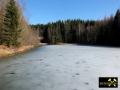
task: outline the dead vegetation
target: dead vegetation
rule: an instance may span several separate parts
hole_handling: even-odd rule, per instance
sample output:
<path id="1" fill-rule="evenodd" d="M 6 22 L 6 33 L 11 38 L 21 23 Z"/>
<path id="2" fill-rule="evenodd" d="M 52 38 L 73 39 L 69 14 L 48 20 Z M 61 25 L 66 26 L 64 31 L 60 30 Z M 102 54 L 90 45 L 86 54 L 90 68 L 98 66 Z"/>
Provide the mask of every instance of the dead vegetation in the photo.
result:
<path id="1" fill-rule="evenodd" d="M 23 14 L 23 10 L 21 9 L 24 9 L 20 6 L 19 2 L 25 1 L 23 0 L 18 0 L 20 1 L 17 0 L 17 4 L 20 15 L 20 20 L 19 18 L 20 26 L 22 29 L 21 36 L 20 34 L 21 37 L 19 39 L 21 47 L 22 46 L 27 45 L 31 45 L 38 44 L 40 42 L 39 39 L 38 35 L 36 35 L 36 33 L 29 27 L 28 23 Z M 9 0 L 0 0 L 0 31 L 2 27 L 2 24 L 4 23 L 2 23 L 4 19 L 5 7 L 7 3 Z"/>
<path id="2" fill-rule="evenodd" d="M 22 30 L 20 36 L 20 38 L 18 39 L 20 43 L 19 47 L 15 48 L 17 47 L 9 47 L 9 48 L 6 46 L 1 44 L 0 47 L 0 57 L 2 57 L 10 55 L 18 52 L 22 52 L 29 49 L 34 47 L 34 46 L 39 44 L 40 42 L 38 35 L 36 35 L 36 33 L 29 27 L 28 23 L 23 14 L 23 10 L 21 9 L 24 9 L 20 6 L 19 2 L 23 0 L 17 1 L 19 0 L 16 0 L 18 9 L 20 14 L 19 22 L 21 30 Z M 9 0 L 0 0 L 0 35 L 1 37 L 1 32 L 3 25 L 4 18 L 6 5 L 7 4 Z"/>

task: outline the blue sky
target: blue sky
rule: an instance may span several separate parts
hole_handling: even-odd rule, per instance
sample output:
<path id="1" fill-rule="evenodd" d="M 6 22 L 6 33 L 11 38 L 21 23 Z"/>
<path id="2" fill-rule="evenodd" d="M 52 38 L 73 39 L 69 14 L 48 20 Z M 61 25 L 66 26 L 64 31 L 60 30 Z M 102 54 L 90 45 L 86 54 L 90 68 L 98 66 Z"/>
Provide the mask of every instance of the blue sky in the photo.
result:
<path id="1" fill-rule="evenodd" d="M 103 18 L 108 16 L 113 15 L 117 12 L 115 11 L 120 8 L 120 0 L 27 0 L 26 10 L 25 11 L 25 15 L 27 18 L 30 24 L 39 24 L 37 23 L 44 24 L 49 22 L 53 22 L 58 20 L 75 19 L 82 19 L 86 20 L 90 19 L 97 20 L 103 19 Z"/>

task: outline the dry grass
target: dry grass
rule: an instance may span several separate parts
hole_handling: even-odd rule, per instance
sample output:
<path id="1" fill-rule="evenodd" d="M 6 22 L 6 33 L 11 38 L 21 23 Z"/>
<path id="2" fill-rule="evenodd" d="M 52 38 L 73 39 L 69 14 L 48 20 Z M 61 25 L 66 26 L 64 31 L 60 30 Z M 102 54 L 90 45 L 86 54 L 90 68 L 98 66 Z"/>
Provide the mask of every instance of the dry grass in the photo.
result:
<path id="1" fill-rule="evenodd" d="M 31 49 L 35 47 L 34 45 L 20 46 L 22 47 L 16 48 L 9 48 L 5 46 L 1 45 L 0 46 L 0 58 L 10 56 L 15 54 L 24 52 Z"/>
<path id="2" fill-rule="evenodd" d="M 14 53 L 14 50 L 2 45 L 0 47 L 0 57 L 2 57 L 10 55 Z"/>

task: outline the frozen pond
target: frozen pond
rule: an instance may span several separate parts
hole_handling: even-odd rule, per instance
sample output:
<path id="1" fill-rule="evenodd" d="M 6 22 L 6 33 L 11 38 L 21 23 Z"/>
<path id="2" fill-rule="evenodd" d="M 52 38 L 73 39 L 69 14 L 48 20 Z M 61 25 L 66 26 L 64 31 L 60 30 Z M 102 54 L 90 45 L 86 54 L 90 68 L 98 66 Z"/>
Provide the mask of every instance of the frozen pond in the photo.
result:
<path id="1" fill-rule="evenodd" d="M 99 47 L 85 46 L 81 46 L 75 45 L 68 44 L 64 45 L 48 45 L 41 47 L 40 47 L 29 52 L 24 54 L 20 54 L 11 58 L 4 60 L 0 60 L 0 90 L 120 90 L 120 88 L 119 87 L 115 89 L 108 89 L 102 88 L 102 89 L 98 87 L 98 79 L 100 76 L 105 77 L 105 76 L 109 77 L 118 77 L 119 80 L 120 78 L 120 50 L 119 48 L 107 47 Z"/>

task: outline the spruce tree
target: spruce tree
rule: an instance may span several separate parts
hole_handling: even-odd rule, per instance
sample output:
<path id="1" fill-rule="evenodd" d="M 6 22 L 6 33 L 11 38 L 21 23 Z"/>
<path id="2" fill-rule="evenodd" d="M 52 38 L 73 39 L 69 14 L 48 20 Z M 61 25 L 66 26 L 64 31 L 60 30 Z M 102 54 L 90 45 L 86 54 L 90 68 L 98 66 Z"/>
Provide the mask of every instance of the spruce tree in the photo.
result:
<path id="1" fill-rule="evenodd" d="M 20 27 L 19 22 L 19 11 L 15 0 L 9 0 L 9 1 L 6 7 L 5 12 L 6 12 L 5 15 L 4 19 L 3 34 L 3 43 L 8 46 L 17 46 L 19 44 L 18 39 L 20 35 L 21 29 L 20 31 L 19 25 Z"/>

